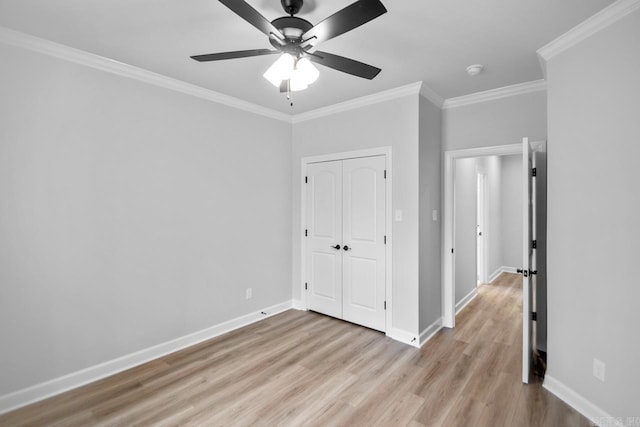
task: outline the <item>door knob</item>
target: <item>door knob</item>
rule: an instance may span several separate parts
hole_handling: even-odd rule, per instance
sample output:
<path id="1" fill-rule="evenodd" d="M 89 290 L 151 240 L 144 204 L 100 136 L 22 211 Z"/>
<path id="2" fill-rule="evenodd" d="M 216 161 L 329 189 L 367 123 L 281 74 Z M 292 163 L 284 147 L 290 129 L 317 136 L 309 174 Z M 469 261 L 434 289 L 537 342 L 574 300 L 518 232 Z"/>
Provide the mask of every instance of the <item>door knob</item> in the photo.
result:
<path id="1" fill-rule="evenodd" d="M 335 246 L 331 246 L 331 248 L 333 248 L 337 250 L 340 250 L 341 249 L 340 245 L 336 244 Z"/>
<path id="2" fill-rule="evenodd" d="M 352 248 L 350 248 L 346 245 L 342 248 L 346 251 L 347 251 L 351 249 Z"/>
<path id="3" fill-rule="evenodd" d="M 523 273 L 523 269 L 517 269 L 516 271 L 517 273 L 522 274 Z"/>

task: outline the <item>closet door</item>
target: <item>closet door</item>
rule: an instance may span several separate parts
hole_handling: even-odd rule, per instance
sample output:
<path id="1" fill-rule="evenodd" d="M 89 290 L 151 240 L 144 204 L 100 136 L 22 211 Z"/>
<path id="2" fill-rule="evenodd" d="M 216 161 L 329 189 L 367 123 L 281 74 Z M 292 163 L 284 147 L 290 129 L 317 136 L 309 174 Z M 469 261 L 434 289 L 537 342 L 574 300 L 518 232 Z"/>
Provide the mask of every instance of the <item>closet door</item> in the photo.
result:
<path id="1" fill-rule="evenodd" d="M 342 318 L 343 311 L 342 306 L 342 277 L 343 273 L 342 258 L 342 161 L 334 161 L 307 165 L 307 196 L 306 200 L 307 234 L 306 267 L 308 288 L 307 293 L 307 305 L 309 309 L 338 318 Z"/>
<path id="2" fill-rule="evenodd" d="M 344 160 L 343 167 L 343 319 L 378 330 L 385 331 L 385 199 L 386 195 L 384 174 L 385 166 L 385 156 L 372 157 Z"/>

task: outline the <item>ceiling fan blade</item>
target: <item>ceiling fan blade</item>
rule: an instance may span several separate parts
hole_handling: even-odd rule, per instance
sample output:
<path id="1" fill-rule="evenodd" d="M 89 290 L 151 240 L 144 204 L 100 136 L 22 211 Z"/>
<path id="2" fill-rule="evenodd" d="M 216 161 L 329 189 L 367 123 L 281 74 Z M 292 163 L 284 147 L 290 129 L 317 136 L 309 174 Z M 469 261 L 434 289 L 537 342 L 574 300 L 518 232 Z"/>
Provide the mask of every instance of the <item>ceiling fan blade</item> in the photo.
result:
<path id="1" fill-rule="evenodd" d="M 251 50 L 234 51 L 201 55 L 191 56 L 191 58 L 195 60 L 200 62 L 204 62 L 222 60 L 240 58 L 276 54 L 281 53 L 277 50 L 261 49 L 254 49 Z"/>
<path id="2" fill-rule="evenodd" d="M 243 0 L 218 0 L 239 16 L 262 32 L 268 36 L 272 35 L 281 40 L 284 40 L 284 37 L 280 31 L 268 20 L 255 9 Z"/>
<path id="3" fill-rule="evenodd" d="M 314 46 L 322 42 L 343 34 L 364 24 L 387 12 L 383 4 L 378 0 L 359 0 L 330 16 L 303 34 L 302 39 L 308 40 L 308 44 Z"/>
<path id="4" fill-rule="evenodd" d="M 309 60 L 318 64 L 343 72 L 356 76 L 371 80 L 377 76 L 382 69 L 355 60 L 336 55 L 321 51 L 317 51 L 308 55 Z"/>

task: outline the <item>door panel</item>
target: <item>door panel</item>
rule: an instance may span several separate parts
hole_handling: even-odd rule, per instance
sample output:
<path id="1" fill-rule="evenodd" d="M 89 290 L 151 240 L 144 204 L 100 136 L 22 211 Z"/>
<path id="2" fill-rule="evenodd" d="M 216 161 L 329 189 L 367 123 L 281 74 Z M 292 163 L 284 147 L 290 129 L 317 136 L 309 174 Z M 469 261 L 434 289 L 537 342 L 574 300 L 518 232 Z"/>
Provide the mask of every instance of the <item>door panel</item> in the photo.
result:
<path id="1" fill-rule="evenodd" d="M 377 275 L 377 264 L 375 260 L 352 256 L 350 257 L 351 265 L 350 271 L 351 277 L 347 280 L 352 284 L 348 299 L 344 302 L 348 305 L 357 306 L 362 309 L 366 309 L 375 311 L 377 302 L 380 298 L 384 299 L 384 295 L 376 295 L 376 286 L 369 286 L 376 283 Z"/>
<path id="2" fill-rule="evenodd" d="M 311 164 L 307 166 L 308 187 L 306 204 L 308 235 L 306 258 L 308 291 L 307 298 L 307 305 L 309 309 L 340 318 L 342 317 L 342 250 L 332 248 L 337 245 L 342 246 L 342 161 L 330 162 Z"/>
<path id="3" fill-rule="evenodd" d="M 350 249 L 343 252 L 343 299 L 343 319 L 379 330 L 385 331 L 385 246 L 384 242 L 385 226 L 385 200 L 386 194 L 384 176 L 385 156 L 343 160 L 343 244 Z"/>

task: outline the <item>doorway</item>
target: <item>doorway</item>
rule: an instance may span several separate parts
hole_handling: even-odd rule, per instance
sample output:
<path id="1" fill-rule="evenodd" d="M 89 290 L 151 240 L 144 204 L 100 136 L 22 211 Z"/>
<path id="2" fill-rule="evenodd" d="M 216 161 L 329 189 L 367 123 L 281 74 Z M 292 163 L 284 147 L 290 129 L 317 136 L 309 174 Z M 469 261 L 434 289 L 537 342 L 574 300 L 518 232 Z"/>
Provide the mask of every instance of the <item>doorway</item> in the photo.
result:
<path id="1" fill-rule="evenodd" d="M 450 328 L 455 327 L 455 314 L 460 305 L 456 306 L 461 296 L 467 297 L 467 304 L 474 296 L 470 294 L 461 293 L 458 287 L 457 267 L 472 266 L 464 281 L 468 285 L 473 282 L 471 293 L 476 290 L 477 276 L 478 248 L 476 232 L 478 221 L 476 198 L 478 193 L 477 174 L 471 173 L 471 190 L 466 190 L 472 196 L 464 197 L 464 190 L 458 186 L 457 165 L 465 161 L 471 162 L 486 156 L 500 157 L 517 155 L 521 159 L 519 169 L 521 179 L 510 183 L 516 185 L 507 192 L 515 194 L 519 197 L 522 214 L 518 215 L 522 236 L 520 247 L 507 251 L 520 257 L 512 265 L 504 266 L 496 271 L 516 272 L 514 267 L 519 266 L 520 271 L 526 269 L 527 273 L 523 273 L 523 308 L 522 313 L 523 325 L 522 329 L 523 339 L 523 382 L 528 382 L 530 370 L 531 355 L 535 348 L 535 337 L 531 338 L 533 312 L 532 300 L 536 298 L 535 256 L 536 257 L 535 237 L 531 238 L 529 219 L 546 215 L 546 212 L 538 213 L 532 212 L 533 216 L 525 216 L 524 212 L 530 213 L 531 196 L 531 181 L 536 172 L 531 170 L 530 163 L 539 151 L 544 151 L 545 142 L 531 143 L 525 138 L 521 144 L 465 150 L 450 151 L 445 153 L 444 171 L 445 173 L 443 263 L 443 325 Z M 490 222 L 485 213 L 483 234 L 485 262 L 492 248 L 486 249 L 489 236 L 497 230 Z M 461 229 L 458 229 L 456 221 L 461 214 L 472 217 L 466 224 L 473 224 L 463 235 L 472 237 L 465 244 L 461 242 Z M 458 207 L 455 202 L 460 199 L 464 200 L 470 197 L 474 198 L 471 205 L 467 200 L 468 209 Z M 488 200 L 485 192 L 483 212 L 487 213 Z M 492 267 L 484 273 L 489 275 L 488 281 L 493 280 Z M 546 304 L 546 300 L 538 300 L 538 308 Z M 545 236 L 538 236 L 543 240 Z"/>

